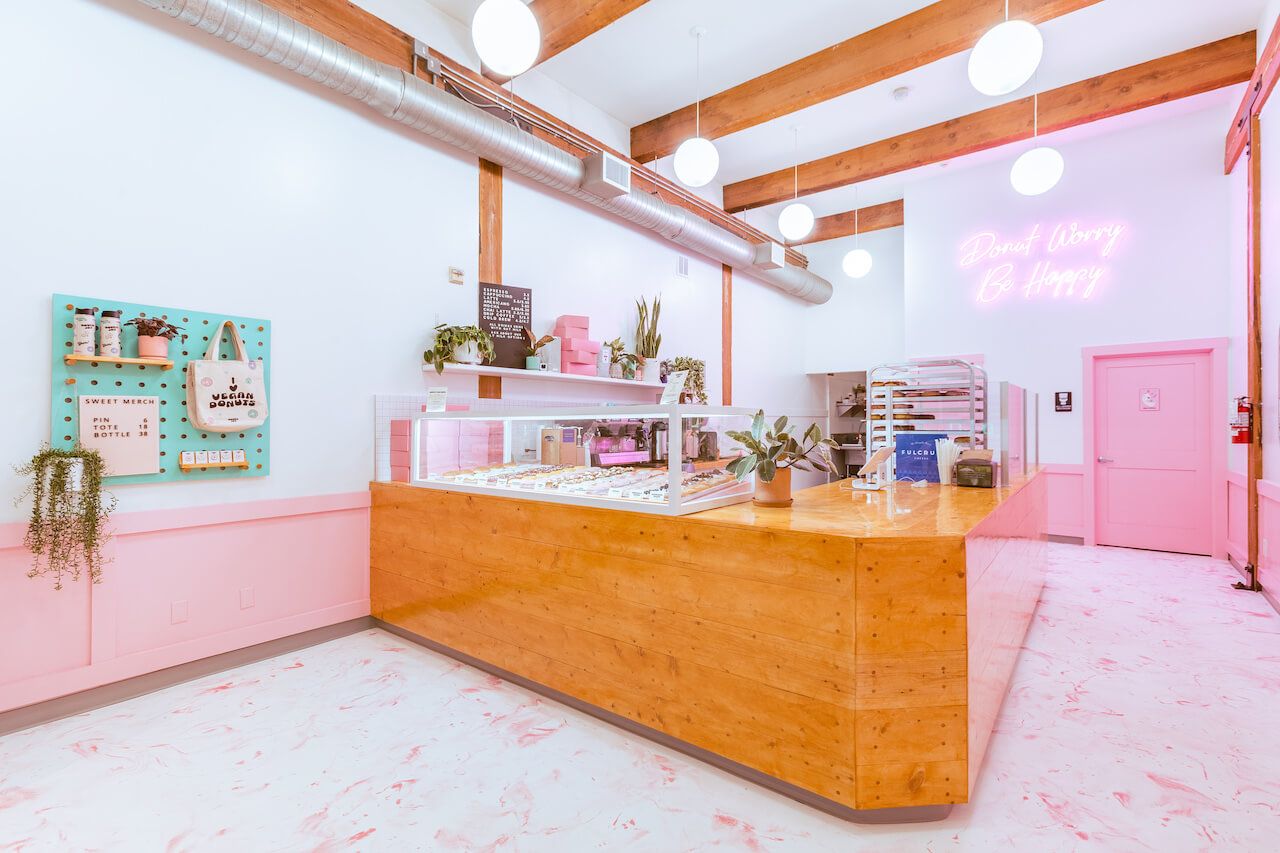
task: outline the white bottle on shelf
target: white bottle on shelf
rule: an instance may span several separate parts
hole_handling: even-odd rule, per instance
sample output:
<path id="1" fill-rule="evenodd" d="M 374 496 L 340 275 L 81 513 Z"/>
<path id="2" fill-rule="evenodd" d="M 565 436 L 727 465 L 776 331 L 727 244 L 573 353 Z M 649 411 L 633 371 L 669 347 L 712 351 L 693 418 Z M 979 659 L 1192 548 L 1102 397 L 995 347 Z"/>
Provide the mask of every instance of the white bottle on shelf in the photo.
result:
<path id="1" fill-rule="evenodd" d="M 121 310 L 103 310 L 100 327 L 98 354 L 104 356 L 121 357 Z"/>
<path id="2" fill-rule="evenodd" d="M 73 354 L 95 356 L 96 333 L 97 327 L 96 308 L 76 308 L 73 317 Z"/>

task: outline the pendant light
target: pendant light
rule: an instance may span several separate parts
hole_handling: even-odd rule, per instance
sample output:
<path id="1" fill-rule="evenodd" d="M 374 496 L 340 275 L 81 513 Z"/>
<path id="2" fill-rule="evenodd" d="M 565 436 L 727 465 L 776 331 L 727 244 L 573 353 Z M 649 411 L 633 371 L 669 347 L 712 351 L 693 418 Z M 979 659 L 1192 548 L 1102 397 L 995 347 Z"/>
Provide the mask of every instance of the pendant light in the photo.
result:
<path id="1" fill-rule="evenodd" d="M 805 204 L 798 201 L 798 172 L 799 158 L 798 139 L 799 127 L 792 127 L 795 139 L 794 194 L 795 201 L 784 208 L 779 215 L 778 224 L 782 236 L 788 241 L 793 242 L 803 239 L 811 233 L 815 223 L 815 218 L 811 209 Z"/>
<path id="2" fill-rule="evenodd" d="M 484 0 L 473 15 L 471 31 L 474 46 L 484 65 L 496 73 L 512 78 L 526 71 L 536 62 L 540 48 L 541 35 L 538 23 L 529 7 L 519 0 Z"/>
<path id="3" fill-rule="evenodd" d="M 990 96 L 999 96 L 1011 93 L 1026 83 L 1037 70 L 1043 55 L 1043 37 L 1036 26 L 1026 21 L 1009 19 L 1008 0 L 1005 1 L 1005 20 L 984 34 L 971 52 L 968 67 L 969 80 L 980 93 Z"/>
<path id="4" fill-rule="evenodd" d="M 695 27 L 689 32 L 697 41 L 697 52 L 695 86 L 695 136 L 684 141 L 676 150 L 673 163 L 676 176 L 686 186 L 696 188 L 704 186 L 711 182 L 718 171 L 719 163 L 718 151 L 711 141 L 700 136 L 700 85 L 701 41 L 706 32 L 705 27 Z"/>
<path id="5" fill-rule="evenodd" d="M 1065 162 L 1060 152 L 1050 146 L 1036 146 L 1025 152 L 1017 158 L 1011 170 L 1010 179 L 1015 190 L 1024 196 L 1038 196 L 1048 191 L 1057 185 L 1062 178 L 1065 168 Z M 1038 137 L 1038 94 L 1034 97 L 1033 140 Z"/>
<path id="6" fill-rule="evenodd" d="M 869 251 L 859 247 L 859 221 L 858 190 L 855 185 L 855 202 L 854 206 L 855 220 L 855 248 L 846 254 L 842 263 L 842 267 L 845 274 L 854 279 L 864 278 L 871 271 L 873 264 L 873 257 Z"/>

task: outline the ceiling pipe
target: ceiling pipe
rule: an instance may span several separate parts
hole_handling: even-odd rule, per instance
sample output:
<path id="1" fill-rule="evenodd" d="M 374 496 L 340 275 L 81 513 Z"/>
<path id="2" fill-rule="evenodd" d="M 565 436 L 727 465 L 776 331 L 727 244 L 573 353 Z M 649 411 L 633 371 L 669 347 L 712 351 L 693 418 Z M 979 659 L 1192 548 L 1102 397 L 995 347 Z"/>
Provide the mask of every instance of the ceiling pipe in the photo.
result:
<path id="1" fill-rule="evenodd" d="M 581 159 L 423 81 L 415 75 L 363 55 L 256 0 L 138 0 L 149 7 L 367 105 L 387 117 L 542 184 L 592 204 L 638 226 L 651 230 L 675 243 L 756 278 L 789 295 L 818 305 L 831 299 L 832 284 L 808 270 L 793 266 L 766 270 L 755 266 L 754 244 L 675 205 L 638 190 L 612 198 L 601 198 L 581 188 L 586 173 Z"/>

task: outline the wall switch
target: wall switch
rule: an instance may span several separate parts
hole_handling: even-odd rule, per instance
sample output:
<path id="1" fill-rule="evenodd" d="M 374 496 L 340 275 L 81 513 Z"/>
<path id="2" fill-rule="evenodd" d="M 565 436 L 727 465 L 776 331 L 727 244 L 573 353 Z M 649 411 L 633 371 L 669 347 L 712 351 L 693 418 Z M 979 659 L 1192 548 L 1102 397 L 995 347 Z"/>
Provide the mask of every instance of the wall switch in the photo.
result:
<path id="1" fill-rule="evenodd" d="M 449 267 L 449 283 L 455 285 L 463 285 L 465 282 L 465 273 L 463 269 L 456 267 Z"/>
<path id="2" fill-rule="evenodd" d="M 255 606 L 255 591 L 253 587 L 245 587 L 240 589 L 240 605 L 241 609 L 248 609 Z"/>
<path id="3" fill-rule="evenodd" d="M 171 602 L 171 624 L 178 624 L 187 622 L 189 613 L 188 601 L 184 600 L 179 600 Z"/>
<path id="4" fill-rule="evenodd" d="M 1269 540 L 1264 537 L 1261 541 L 1261 547 L 1262 555 L 1265 559 L 1269 556 Z"/>

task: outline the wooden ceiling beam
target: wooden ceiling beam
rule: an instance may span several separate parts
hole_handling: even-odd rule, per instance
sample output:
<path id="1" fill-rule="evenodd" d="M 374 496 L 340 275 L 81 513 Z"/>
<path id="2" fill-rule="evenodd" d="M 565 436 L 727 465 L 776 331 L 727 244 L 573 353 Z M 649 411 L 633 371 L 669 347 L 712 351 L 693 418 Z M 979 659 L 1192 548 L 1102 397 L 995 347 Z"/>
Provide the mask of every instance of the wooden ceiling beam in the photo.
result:
<path id="1" fill-rule="evenodd" d="M 1257 35 L 1252 31 L 1039 94 L 1039 128 L 1044 134 L 1245 82 L 1253 72 Z M 1034 101 L 1029 97 L 802 164 L 799 168 L 799 194 L 816 193 L 1006 145 L 1032 136 Z M 724 209 L 734 213 L 790 199 L 795 191 L 791 167 L 728 185 L 724 189 Z"/>
<path id="2" fill-rule="evenodd" d="M 540 26 L 542 37 L 542 46 L 537 62 L 544 62 L 644 5 L 649 0 L 532 0 L 529 6 Z"/>
<path id="3" fill-rule="evenodd" d="M 702 136 L 713 139 L 740 131 L 865 87 L 972 48 L 986 31 L 1004 18 L 1004 0 L 939 0 L 917 11 L 702 100 L 701 127 Z M 695 105 L 691 105 L 631 128 L 631 156 L 644 163 L 672 153 L 681 142 L 695 134 Z M 1093 5 L 1101 0 L 1010 0 L 1010 17 L 1038 24 Z"/>
<path id="4" fill-rule="evenodd" d="M 871 232 L 904 225 L 904 203 L 901 199 L 819 218 L 810 234 L 802 240 L 789 242 L 788 246 L 799 246 Z"/>
<path id="5" fill-rule="evenodd" d="M 1250 117 L 1259 116 L 1280 79 L 1280 25 L 1272 28 L 1272 32 L 1250 79 L 1250 84 L 1235 115 L 1226 139 L 1225 174 L 1231 174 L 1248 144 L 1249 137 Z"/>

